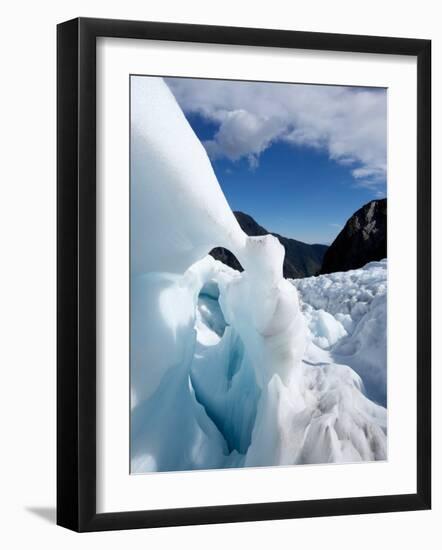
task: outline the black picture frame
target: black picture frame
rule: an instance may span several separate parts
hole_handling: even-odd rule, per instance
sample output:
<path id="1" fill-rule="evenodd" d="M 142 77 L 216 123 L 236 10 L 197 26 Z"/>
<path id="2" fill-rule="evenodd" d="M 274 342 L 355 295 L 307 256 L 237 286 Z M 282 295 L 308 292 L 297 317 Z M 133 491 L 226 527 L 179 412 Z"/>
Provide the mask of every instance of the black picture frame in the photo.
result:
<path id="1" fill-rule="evenodd" d="M 58 232 L 57 247 L 57 524 L 78 532 L 201 524 L 418 510 L 430 509 L 431 503 L 431 262 L 431 40 L 334 34 L 151 22 L 79 18 L 57 25 L 57 228 Z M 96 183 L 96 37 L 110 37 L 317 50 L 401 55 L 417 57 L 417 396 L 417 493 L 367 497 L 267 503 L 108 513 L 96 512 Z"/>

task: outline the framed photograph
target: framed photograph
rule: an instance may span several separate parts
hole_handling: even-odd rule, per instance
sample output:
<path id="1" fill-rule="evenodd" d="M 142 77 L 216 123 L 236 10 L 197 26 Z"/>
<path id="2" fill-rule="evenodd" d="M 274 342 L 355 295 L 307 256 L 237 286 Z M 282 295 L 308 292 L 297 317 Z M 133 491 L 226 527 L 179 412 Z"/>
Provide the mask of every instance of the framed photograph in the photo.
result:
<path id="1" fill-rule="evenodd" d="M 429 40 L 81 18 L 58 25 L 58 242 L 57 523 L 76 532 L 430 509 L 431 503 L 430 210 L 431 44 Z"/>

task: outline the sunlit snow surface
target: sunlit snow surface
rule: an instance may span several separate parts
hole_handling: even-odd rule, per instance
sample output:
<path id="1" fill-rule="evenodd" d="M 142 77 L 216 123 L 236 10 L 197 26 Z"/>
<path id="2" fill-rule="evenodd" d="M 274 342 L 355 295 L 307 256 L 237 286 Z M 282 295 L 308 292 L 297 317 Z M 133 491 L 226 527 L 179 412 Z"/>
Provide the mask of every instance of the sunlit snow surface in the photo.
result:
<path id="1" fill-rule="evenodd" d="M 307 355 L 317 353 L 317 347 L 327 351 L 328 360 L 349 365 L 361 376 L 366 394 L 380 404 L 386 405 L 386 364 L 387 356 L 386 345 L 387 323 L 387 259 L 379 262 L 371 262 L 362 268 L 340 273 L 335 273 L 302 279 L 292 281 L 299 293 L 303 312 L 309 327 L 311 341 Z"/>
<path id="2" fill-rule="evenodd" d="M 136 473 L 201 469 L 383 460 L 386 456 L 386 409 L 378 403 L 385 403 L 386 261 L 356 271 L 290 282 L 282 277 L 284 250 L 275 236 L 247 237 L 240 228 L 223 195 L 206 154 L 165 83 L 159 78 L 131 77 L 131 472 Z M 214 260 L 208 253 L 215 246 L 224 246 L 236 255 L 245 270 L 241 274 Z"/>

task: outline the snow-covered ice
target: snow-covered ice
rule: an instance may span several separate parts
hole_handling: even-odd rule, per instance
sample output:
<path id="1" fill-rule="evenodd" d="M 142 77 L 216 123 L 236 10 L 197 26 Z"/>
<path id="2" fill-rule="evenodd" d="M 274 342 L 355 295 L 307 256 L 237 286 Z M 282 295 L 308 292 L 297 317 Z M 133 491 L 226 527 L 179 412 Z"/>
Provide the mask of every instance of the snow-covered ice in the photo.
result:
<path id="1" fill-rule="evenodd" d="M 315 345 L 328 352 L 328 360 L 349 365 L 361 376 L 367 395 L 382 405 L 386 404 L 386 369 L 387 353 L 386 345 L 387 325 L 387 260 L 372 262 L 362 268 L 340 273 L 335 273 L 291 281 L 298 290 L 302 305 L 302 309 L 308 323 L 311 339 L 310 352 Z"/>
<path id="2" fill-rule="evenodd" d="M 281 274 L 285 250 L 274 236 L 248 237 L 239 226 L 219 186 L 207 156 L 165 83 L 159 78 L 133 77 L 131 87 L 132 115 L 131 198 L 131 469 L 133 473 L 198 469 L 377 460 L 386 459 L 386 409 L 368 398 L 364 391 L 369 384 L 371 368 L 385 371 L 385 362 L 371 355 L 373 346 L 382 357 L 382 332 L 376 330 L 375 322 L 385 322 L 385 288 L 374 282 L 374 270 L 386 272 L 386 262 L 347 274 L 335 274 L 298 281 L 286 281 Z M 219 245 L 232 251 L 245 269 L 240 273 L 213 259 L 207 252 Z"/>

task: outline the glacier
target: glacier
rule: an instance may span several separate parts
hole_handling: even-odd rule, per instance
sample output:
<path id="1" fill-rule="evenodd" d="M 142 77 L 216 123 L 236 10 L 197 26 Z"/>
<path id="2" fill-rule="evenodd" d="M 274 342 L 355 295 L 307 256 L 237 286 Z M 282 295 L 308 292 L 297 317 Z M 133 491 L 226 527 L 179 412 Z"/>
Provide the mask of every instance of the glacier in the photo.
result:
<path id="1" fill-rule="evenodd" d="M 387 282 L 378 271 L 386 272 L 386 261 L 351 274 L 336 274 L 293 281 L 283 279 L 284 248 L 274 236 L 248 237 L 241 229 L 224 196 L 205 151 L 166 84 L 160 77 L 131 77 L 131 334 L 130 339 L 131 387 L 131 473 L 385 460 L 387 456 L 387 413 L 381 392 L 376 396 L 373 388 L 385 385 L 385 344 L 382 340 L 382 326 L 386 315 L 385 294 L 380 287 Z M 245 270 L 240 273 L 213 259 L 208 252 L 219 245 L 233 252 Z"/>

